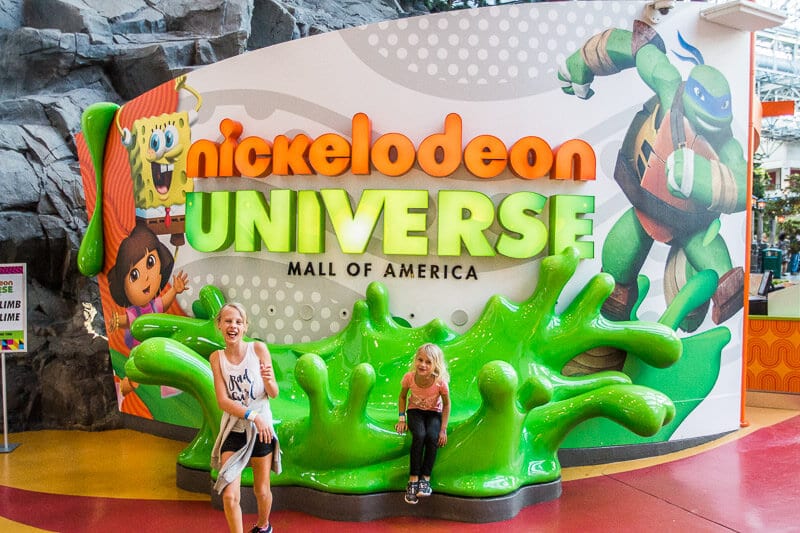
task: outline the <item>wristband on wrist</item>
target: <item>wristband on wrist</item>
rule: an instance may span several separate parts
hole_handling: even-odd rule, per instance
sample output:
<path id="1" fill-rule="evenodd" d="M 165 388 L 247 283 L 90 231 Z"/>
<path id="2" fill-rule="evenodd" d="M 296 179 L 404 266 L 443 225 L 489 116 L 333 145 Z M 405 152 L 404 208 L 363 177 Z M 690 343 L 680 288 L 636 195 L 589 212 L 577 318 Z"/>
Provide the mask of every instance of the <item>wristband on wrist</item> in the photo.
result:
<path id="1" fill-rule="evenodd" d="M 405 420 L 405 412 L 400 412 L 399 414 L 399 418 Z"/>
<path id="2" fill-rule="evenodd" d="M 245 414 L 245 418 L 250 421 L 254 421 L 258 413 L 249 409 L 248 409 Z"/>

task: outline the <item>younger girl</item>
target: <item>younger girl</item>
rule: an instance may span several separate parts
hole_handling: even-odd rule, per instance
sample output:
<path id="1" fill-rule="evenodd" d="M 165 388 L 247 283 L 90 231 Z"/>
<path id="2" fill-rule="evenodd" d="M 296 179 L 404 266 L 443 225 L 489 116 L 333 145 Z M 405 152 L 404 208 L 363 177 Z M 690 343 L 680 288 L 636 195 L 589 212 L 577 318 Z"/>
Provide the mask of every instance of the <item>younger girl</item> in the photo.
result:
<path id="1" fill-rule="evenodd" d="M 265 344 L 259 341 L 247 342 L 242 339 L 247 328 L 247 314 L 240 304 L 228 303 L 221 308 L 216 319 L 216 324 L 224 339 L 225 347 L 212 353 L 210 359 L 217 401 L 223 413 L 219 435 L 212 450 L 211 467 L 219 470 L 215 489 L 221 493 L 226 520 L 231 532 L 243 532 L 240 492 L 241 473 L 247 463 L 251 463 L 253 474 L 253 491 L 257 500 L 258 520 L 251 533 L 272 533 L 269 519 L 272 503 L 270 483 L 270 469 L 280 472 L 278 441 L 274 431 L 269 399 L 278 396 L 278 388 L 269 352 Z"/>
<path id="2" fill-rule="evenodd" d="M 413 370 L 403 375 L 399 400 L 399 420 L 395 427 L 397 433 L 404 433 L 407 429 L 411 431 L 412 439 L 410 458 L 409 480 L 405 495 L 405 501 L 410 504 L 416 504 L 419 497 L 431 496 L 430 478 L 438 447 L 447 444 L 447 427 L 450 411 L 449 391 L 448 386 L 449 376 L 441 347 L 428 342 L 417 349 L 411 366 Z"/>

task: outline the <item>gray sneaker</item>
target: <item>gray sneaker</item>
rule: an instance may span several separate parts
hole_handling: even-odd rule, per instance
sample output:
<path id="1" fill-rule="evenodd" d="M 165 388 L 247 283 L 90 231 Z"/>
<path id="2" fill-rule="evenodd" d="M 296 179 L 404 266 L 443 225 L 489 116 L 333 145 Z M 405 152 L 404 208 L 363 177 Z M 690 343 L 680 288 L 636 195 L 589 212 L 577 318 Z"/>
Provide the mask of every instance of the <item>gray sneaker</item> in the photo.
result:
<path id="1" fill-rule="evenodd" d="M 413 504 L 417 504 L 418 502 L 417 494 L 418 490 L 418 482 L 409 482 L 407 486 L 404 498 L 406 503 Z"/>

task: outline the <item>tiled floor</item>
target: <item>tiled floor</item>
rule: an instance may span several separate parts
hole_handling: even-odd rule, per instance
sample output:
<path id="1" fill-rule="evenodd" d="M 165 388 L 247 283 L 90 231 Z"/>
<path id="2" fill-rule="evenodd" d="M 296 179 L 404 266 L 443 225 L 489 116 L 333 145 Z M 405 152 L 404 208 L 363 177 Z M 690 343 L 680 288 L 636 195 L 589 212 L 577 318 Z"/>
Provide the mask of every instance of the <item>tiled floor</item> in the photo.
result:
<path id="1" fill-rule="evenodd" d="M 296 512 L 278 511 L 271 516 L 276 532 L 419 532 L 432 533 L 453 531 L 556 532 L 590 531 L 629 532 L 651 531 L 668 532 L 800 532 L 800 411 L 749 407 L 746 411 L 750 426 L 704 446 L 657 458 L 563 470 L 563 493 L 559 499 L 525 508 L 514 519 L 488 524 L 469 524 L 404 517 L 363 523 L 334 522 Z M 227 531 L 222 512 L 212 508 L 207 495 L 186 492 L 175 487 L 175 457 L 185 444 L 127 430 L 107 432 L 45 431 L 9 435 L 9 442 L 21 444 L 13 452 L 0 455 L 0 532 L 58 531 L 63 532 L 202 532 Z"/>

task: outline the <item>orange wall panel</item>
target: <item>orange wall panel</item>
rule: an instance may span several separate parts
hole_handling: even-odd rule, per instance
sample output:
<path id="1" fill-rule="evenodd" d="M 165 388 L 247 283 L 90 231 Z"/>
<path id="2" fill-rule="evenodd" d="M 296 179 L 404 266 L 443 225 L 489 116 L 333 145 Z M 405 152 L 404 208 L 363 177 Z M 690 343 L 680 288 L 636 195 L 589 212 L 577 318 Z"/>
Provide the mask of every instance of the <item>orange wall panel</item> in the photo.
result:
<path id="1" fill-rule="evenodd" d="M 746 384 L 748 390 L 756 390 L 787 393 L 800 393 L 800 320 L 777 320 L 748 318 L 749 333 L 747 344 L 747 361 Z"/>

